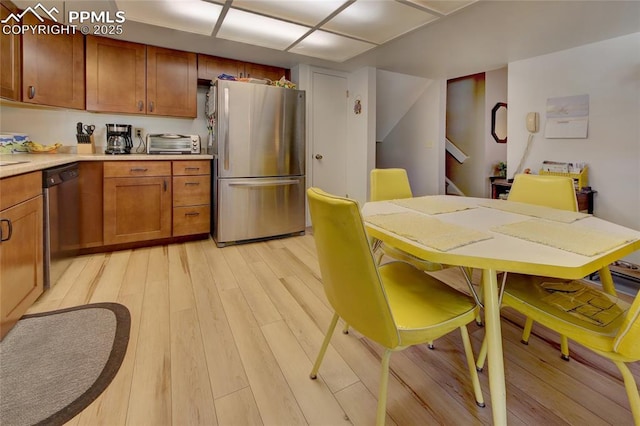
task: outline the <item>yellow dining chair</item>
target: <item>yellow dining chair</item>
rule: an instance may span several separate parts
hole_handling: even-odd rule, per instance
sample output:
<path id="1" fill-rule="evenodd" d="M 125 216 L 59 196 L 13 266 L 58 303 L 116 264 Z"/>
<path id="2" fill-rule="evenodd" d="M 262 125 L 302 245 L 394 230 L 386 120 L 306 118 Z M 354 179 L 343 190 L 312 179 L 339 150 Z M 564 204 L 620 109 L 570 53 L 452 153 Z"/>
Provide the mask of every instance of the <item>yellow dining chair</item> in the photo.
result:
<path id="1" fill-rule="evenodd" d="M 640 425 L 640 399 L 637 386 L 633 376 L 626 363 L 640 361 L 640 293 L 637 294 L 631 305 L 605 292 L 588 285 L 581 281 L 564 281 L 535 276 L 521 276 L 516 280 L 512 280 L 505 288 L 503 299 L 504 304 L 510 306 L 543 325 L 578 343 L 613 362 L 621 372 L 635 425 Z"/>
<path id="2" fill-rule="evenodd" d="M 370 201 L 381 201 L 408 198 L 412 198 L 412 192 L 406 170 L 401 168 L 390 168 L 386 169 L 373 169 L 370 173 Z M 402 250 L 379 241 L 374 241 L 374 251 L 376 254 L 376 261 L 379 265 L 383 256 L 386 255 L 394 259 L 410 263 L 421 270 L 428 271 L 435 271 L 444 269 L 443 265 L 427 261 L 416 257 Z"/>
<path id="3" fill-rule="evenodd" d="M 578 211 L 577 201 L 574 186 L 573 179 L 569 177 L 546 175 L 518 174 L 515 177 L 508 195 L 508 201 L 520 202 L 571 211 Z"/>
<path id="4" fill-rule="evenodd" d="M 347 322 L 367 338 L 385 347 L 382 361 L 376 422 L 379 426 L 385 423 L 389 364 L 391 353 L 438 338 L 456 329 L 460 329 L 476 401 L 479 406 L 485 406 L 476 370 L 470 341 L 466 325 L 474 320 L 478 309 L 477 304 L 469 297 L 405 262 L 391 262 L 378 267 L 374 259 L 357 202 L 352 200 L 331 195 L 316 188 L 310 188 L 307 192 L 314 236 L 325 294 L 334 310 L 333 317 L 310 375 L 315 379 L 339 317 Z"/>
<path id="5" fill-rule="evenodd" d="M 515 176 L 507 201 L 514 201 L 571 211 L 578 211 L 578 208 L 573 179 L 569 177 L 545 175 L 519 174 Z M 521 281 L 531 282 L 529 275 L 509 273 L 506 278 L 505 287 L 505 293 L 510 286 Z M 608 268 L 603 268 L 600 273 L 609 277 L 603 276 L 603 287 L 612 297 L 616 295 Z M 523 331 L 521 343 L 528 344 L 534 320 L 527 315 Z M 569 347 L 567 337 L 561 334 L 561 357 L 565 360 L 569 360 Z M 485 340 L 478 356 L 477 366 L 480 371 L 483 367 L 486 356 L 487 344 Z M 530 298 L 534 298 L 540 295 L 539 289 L 532 285 Z M 509 302 L 512 298 L 502 298 L 503 305 L 510 306 L 518 310 L 518 306 L 512 306 Z"/>

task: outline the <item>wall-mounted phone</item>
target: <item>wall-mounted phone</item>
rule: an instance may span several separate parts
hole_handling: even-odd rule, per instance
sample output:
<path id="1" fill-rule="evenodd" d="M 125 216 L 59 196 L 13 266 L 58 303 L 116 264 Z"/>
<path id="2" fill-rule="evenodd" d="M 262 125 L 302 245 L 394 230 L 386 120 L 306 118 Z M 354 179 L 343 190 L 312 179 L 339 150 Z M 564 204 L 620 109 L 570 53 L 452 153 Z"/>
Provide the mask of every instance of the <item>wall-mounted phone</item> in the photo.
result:
<path id="1" fill-rule="evenodd" d="M 526 126 L 527 130 L 531 133 L 535 133 L 538 132 L 539 126 L 539 114 L 536 112 L 529 112 L 526 117 Z"/>

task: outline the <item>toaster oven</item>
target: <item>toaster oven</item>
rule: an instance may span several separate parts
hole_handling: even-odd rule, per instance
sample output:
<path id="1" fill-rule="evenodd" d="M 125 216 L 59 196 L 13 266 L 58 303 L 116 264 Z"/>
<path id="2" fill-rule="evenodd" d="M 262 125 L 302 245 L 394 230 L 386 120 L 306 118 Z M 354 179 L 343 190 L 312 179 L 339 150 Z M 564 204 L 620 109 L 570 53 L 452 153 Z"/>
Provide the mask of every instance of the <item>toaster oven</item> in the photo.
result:
<path id="1" fill-rule="evenodd" d="M 147 154 L 200 154 L 201 150 L 201 143 L 199 135 L 187 135 L 165 133 L 161 134 L 147 134 L 146 139 Z"/>

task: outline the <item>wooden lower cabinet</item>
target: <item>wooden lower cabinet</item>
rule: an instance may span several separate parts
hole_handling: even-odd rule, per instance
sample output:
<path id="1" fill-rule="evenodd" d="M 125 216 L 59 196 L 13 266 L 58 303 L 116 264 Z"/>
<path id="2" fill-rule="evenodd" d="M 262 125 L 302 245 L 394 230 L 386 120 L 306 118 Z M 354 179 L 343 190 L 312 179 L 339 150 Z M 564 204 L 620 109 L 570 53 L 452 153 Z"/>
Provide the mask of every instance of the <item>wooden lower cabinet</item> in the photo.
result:
<path id="1" fill-rule="evenodd" d="M 43 292 L 43 211 L 42 180 L 40 171 L 3 179 L 0 182 L 0 192 L 3 196 L 0 200 L 0 226 L 1 232 L 0 255 L 0 340 L 4 337 L 31 305 Z"/>
<path id="2" fill-rule="evenodd" d="M 103 162 L 97 161 L 89 161 L 87 162 L 79 162 L 80 211 L 79 230 L 79 248 L 82 249 L 102 246 L 104 244 L 103 235 Z"/>
<path id="3" fill-rule="evenodd" d="M 170 162 L 154 161 L 122 162 L 104 162 L 104 196 L 103 200 L 104 244 L 108 245 L 143 241 L 171 237 L 172 227 L 172 206 L 171 167 Z M 113 177 L 122 175 L 131 177 Z"/>

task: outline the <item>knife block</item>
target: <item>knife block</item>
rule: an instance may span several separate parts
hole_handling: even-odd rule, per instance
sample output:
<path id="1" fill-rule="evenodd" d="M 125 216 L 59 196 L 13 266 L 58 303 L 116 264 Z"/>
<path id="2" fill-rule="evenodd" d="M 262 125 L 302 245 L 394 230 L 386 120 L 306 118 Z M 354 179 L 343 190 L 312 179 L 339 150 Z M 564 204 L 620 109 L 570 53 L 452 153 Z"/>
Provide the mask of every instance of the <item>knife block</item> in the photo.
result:
<path id="1" fill-rule="evenodd" d="M 77 149 L 77 154 L 91 154 L 95 153 L 94 135 L 77 135 L 77 142 L 78 140 Z"/>

